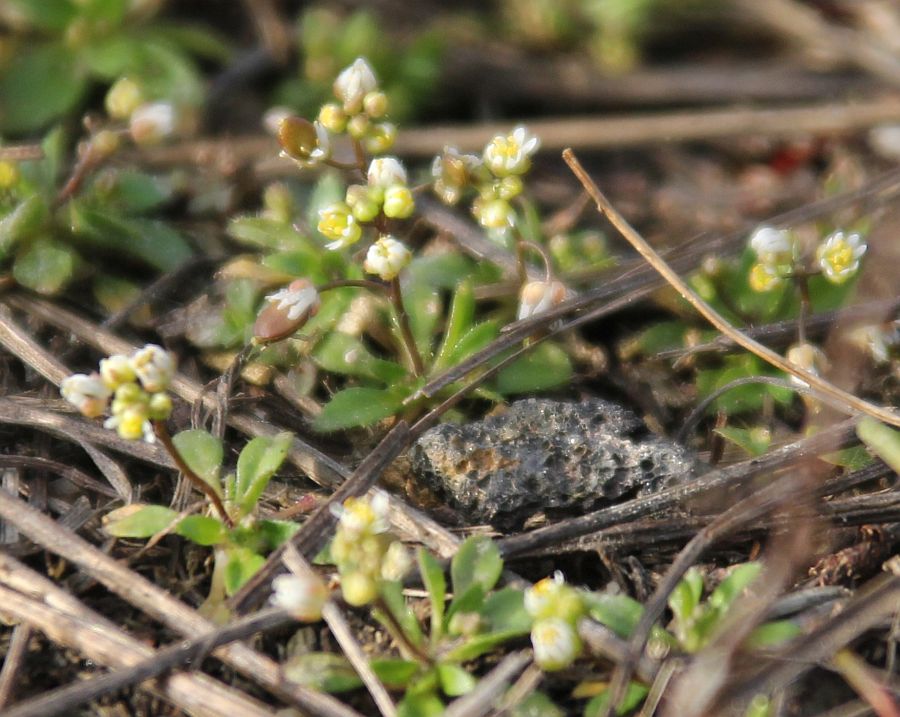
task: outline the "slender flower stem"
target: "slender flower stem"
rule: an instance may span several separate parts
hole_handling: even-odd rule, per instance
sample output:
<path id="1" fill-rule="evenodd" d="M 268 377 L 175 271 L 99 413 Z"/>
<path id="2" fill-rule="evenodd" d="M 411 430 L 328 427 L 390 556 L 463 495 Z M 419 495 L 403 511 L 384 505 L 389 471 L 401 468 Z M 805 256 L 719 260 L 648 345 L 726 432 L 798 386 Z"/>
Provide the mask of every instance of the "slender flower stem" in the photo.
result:
<path id="1" fill-rule="evenodd" d="M 553 280 L 553 276 L 552 261 L 545 248 L 536 243 L 520 238 L 518 239 L 517 245 L 524 264 L 524 249 L 530 249 L 540 255 L 544 265 L 545 271 L 545 281 L 549 283 Z"/>
<path id="2" fill-rule="evenodd" d="M 359 139 L 354 139 L 352 143 L 355 157 L 356 159 L 356 167 L 365 177 L 367 169 L 367 165 L 366 154 L 362 144 Z"/>
<path id="3" fill-rule="evenodd" d="M 390 299 L 394 307 L 396 320 L 401 334 L 402 339 L 411 360 L 414 372 L 417 377 L 421 377 L 426 373 L 422 357 L 417 347 L 410 327 L 409 318 L 403 303 L 402 294 L 399 279 L 395 277 L 390 283 Z"/>
<path id="4" fill-rule="evenodd" d="M 811 304 L 808 280 L 808 275 L 800 273 L 796 277 L 796 284 L 800 298 L 800 303 L 798 321 L 798 341 L 802 344 L 806 342 L 806 324 L 810 311 Z"/>
<path id="5" fill-rule="evenodd" d="M 154 432 L 160 442 L 173 459 L 180 472 L 199 490 L 209 499 L 221 519 L 228 528 L 234 528 L 234 523 L 228 514 L 220 497 L 212 487 L 192 470 L 174 444 L 166 426 L 163 421 L 153 421 Z"/>
<path id="6" fill-rule="evenodd" d="M 383 598 L 379 596 L 375 601 L 373 605 L 376 611 L 376 616 L 382 623 L 394 639 L 399 643 L 401 647 L 411 655 L 418 661 L 426 665 L 431 665 L 432 663 L 430 656 L 417 646 L 413 644 Z"/>

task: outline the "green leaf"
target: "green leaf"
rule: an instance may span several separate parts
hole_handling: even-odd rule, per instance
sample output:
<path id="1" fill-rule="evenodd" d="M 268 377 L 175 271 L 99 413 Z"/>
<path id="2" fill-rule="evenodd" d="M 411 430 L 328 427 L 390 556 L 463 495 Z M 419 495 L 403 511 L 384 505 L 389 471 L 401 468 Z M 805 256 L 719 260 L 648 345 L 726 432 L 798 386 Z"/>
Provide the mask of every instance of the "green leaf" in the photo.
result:
<path id="1" fill-rule="evenodd" d="M 648 691 L 648 687 L 636 682 L 630 682 L 622 701 L 616 708 L 616 715 L 625 715 L 638 707 L 647 695 Z M 584 717 L 598 717 L 606 712 L 610 698 L 608 690 L 602 694 L 598 695 L 590 700 L 587 704 L 584 711 Z"/>
<path id="2" fill-rule="evenodd" d="M 240 216 L 231 220 L 227 226 L 226 232 L 230 237 L 243 244 L 262 249 L 287 252 L 313 248 L 307 246 L 301 235 L 292 226 L 277 222 L 265 217 L 253 216 Z"/>
<path id="3" fill-rule="evenodd" d="M 459 662 L 475 659 L 512 640 L 520 638 L 522 633 L 516 630 L 496 631 L 479 634 L 466 638 L 460 646 L 449 651 L 446 655 L 446 659 Z"/>
<path id="4" fill-rule="evenodd" d="M 861 419 L 857 427 L 857 436 L 877 455 L 896 472 L 900 473 L 900 432 L 872 418 L 866 417 Z"/>
<path id="5" fill-rule="evenodd" d="M 193 515 L 185 517 L 178 525 L 175 532 L 198 545 L 209 546 L 220 544 L 226 540 L 227 532 L 221 521 L 210 516 Z"/>
<path id="6" fill-rule="evenodd" d="M 113 170 L 99 175 L 91 186 L 91 190 L 101 201 L 114 206 L 125 214 L 144 213 L 161 205 L 170 200 L 173 194 L 171 184 L 162 178 L 131 170 Z"/>
<path id="7" fill-rule="evenodd" d="M 232 55 L 232 51 L 226 39 L 215 33 L 205 26 L 187 24 L 182 17 L 177 23 L 158 22 L 154 23 L 154 34 L 158 37 L 182 51 L 187 52 L 194 56 L 225 63 Z"/>
<path id="8" fill-rule="evenodd" d="M 116 537 L 143 538 L 148 538 L 162 531 L 171 526 L 178 516 L 178 512 L 165 506 L 135 503 L 112 511 L 103 517 L 103 528 L 109 534 Z"/>
<path id="9" fill-rule="evenodd" d="M 142 218 L 129 218 L 86 207 L 80 202 L 74 201 L 69 203 L 71 225 L 78 238 L 92 247 L 120 255 L 125 254 L 163 272 L 170 271 L 182 265 L 194 253 L 180 233 L 163 222 Z"/>
<path id="10" fill-rule="evenodd" d="M 864 445 L 856 445 L 847 448 L 821 455 L 817 458 L 829 464 L 844 468 L 849 471 L 855 471 L 860 470 L 872 464 L 875 460 Z"/>
<path id="11" fill-rule="evenodd" d="M 778 646 L 802 634 L 802 630 L 797 624 L 789 620 L 767 622 L 753 630 L 744 643 L 744 647 L 749 650 L 769 648 Z"/>
<path id="12" fill-rule="evenodd" d="M 38 130 L 75 109 L 82 99 L 87 88 L 87 79 L 74 52 L 61 44 L 28 45 L 8 63 L 0 77 L 0 97 L 4 98 L 0 115 L 0 131 L 11 134 L 20 134 Z"/>
<path id="13" fill-rule="evenodd" d="M 136 38 L 124 35 L 120 33 L 116 33 L 107 37 L 100 38 L 84 47 L 81 52 L 88 68 L 93 76 L 111 83 L 120 76 L 127 75 L 134 75 L 135 58 L 140 56 L 142 49 L 142 43 Z"/>
<path id="14" fill-rule="evenodd" d="M 439 321 L 443 314 L 443 306 L 440 294 L 433 286 L 410 282 L 403 282 L 403 303 L 409 318 L 410 328 L 417 346 L 426 359 L 430 355 L 432 339 Z"/>
<path id="15" fill-rule="evenodd" d="M 670 595 L 668 601 L 669 606 L 673 613 L 678 624 L 683 626 L 688 624 L 693 617 L 696 610 L 699 605 L 703 590 L 703 580 L 702 575 L 696 567 L 691 567 Z"/>
<path id="16" fill-rule="evenodd" d="M 499 579 L 503 569 L 503 562 L 499 550 L 490 538 L 483 536 L 471 536 L 462 543 L 451 561 L 451 578 L 454 593 L 458 595 L 463 593 L 474 584 L 480 585 L 485 594 L 493 588 Z"/>
<path id="17" fill-rule="evenodd" d="M 446 594 L 446 580 L 444 576 L 443 569 L 437 560 L 424 548 L 419 548 L 417 552 L 419 571 L 428 594 L 430 603 L 431 639 L 432 645 L 438 644 L 442 636 Z"/>
<path id="18" fill-rule="evenodd" d="M 396 622 L 402 629 L 407 639 L 413 644 L 419 646 L 423 645 L 425 640 L 418 620 L 407 603 L 402 591 L 402 584 L 398 581 L 382 581 L 380 585 L 380 593 L 387 607 L 393 616 Z"/>
<path id="19" fill-rule="evenodd" d="M 435 358 L 431 371 L 436 373 L 450 366 L 448 362 L 451 354 L 465 333 L 469 331 L 474 321 L 475 304 L 473 287 L 471 281 L 464 281 L 457 288 L 453 298 L 443 340 Z"/>
<path id="20" fill-rule="evenodd" d="M 492 320 L 487 320 L 470 327 L 447 355 L 445 362 L 447 367 L 456 365 L 478 351 L 485 347 L 499 335 L 499 322 Z"/>
<path id="21" fill-rule="evenodd" d="M 291 521 L 275 520 L 259 520 L 255 526 L 257 531 L 264 542 L 268 550 L 276 549 L 289 540 L 293 535 L 299 529 L 300 525 Z"/>
<path id="22" fill-rule="evenodd" d="M 31 25 L 37 29 L 49 33 L 61 33 L 75 17 L 77 13 L 76 7 L 71 0 L 6 0 L 13 14 L 19 14 Z"/>
<path id="23" fill-rule="evenodd" d="M 531 629 L 533 620 L 524 607 L 524 591 L 509 587 L 492 593 L 486 597 L 481 612 L 482 616 L 490 626 L 490 632 L 517 632 L 521 634 L 527 634 Z"/>
<path id="24" fill-rule="evenodd" d="M 763 455 L 768 449 L 771 442 L 771 434 L 769 430 L 763 427 L 743 428 L 732 426 L 726 426 L 719 428 L 715 428 L 714 432 L 738 446 L 753 458 Z"/>
<path id="25" fill-rule="evenodd" d="M 48 295 L 56 294 L 68 284 L 74 276 L 78 260 L 78 256 L 72 249 L 61 243 L 47 239 L 41 239 L 33 243 L 30 248 L 16 258 L 13 268 L 13 276 L 19 284 L 41 294 Z"/>
<path id="26" fill-rule="evenodd" d="M 510 712 L 511 717 L 565 717 L 564 711 L 554 704 L 550 698 L 545 694 L 541 692 L 533 692 L 514 708 Z"/>
<path id="27" fill-rule="evenodd" d="M 228 558 L 224 572 L 224 578 L 226 594 L 230 596 L 237 592 L 262 566 L 267 561 L 264 557 L 244 548 L 235 548 L 228 551 Z"/>
<path id="28" fill-rule="evenodd" d="M 250 514 L 269 481 L 282 464 L 293 442 L 293 434 L 289 432 L 282 432 L 273 437 L 256 437 L 245 446 L 238 459 L 236 476 L 235 499 L 244 515 Z"/>
<path id="29" fill-rule="evenodd" d="M 204 430 L 194 429 L 181 432 L 172 437 L 173 443 L 190 468 L 218 493 L 221 493 L 221 485 L 219 476 L 223 455 L 223 446 L 221 440 Z"/>
<path id="30" fill-rule="evenodd" d="M 762 565 L 757 562 L 748 562 L 734 567 L 730 573 L 713 591 L 708 600 L 709 604 L 723 612 L 727 611 L 736 598 L 755 580 L 762 570 Z"/>
<path id="31" fill-rule="evenodd" d="M 15 208 L 0 220 L 0 258 L 6 255 L 14 246 L 19 241 L 33 234 L 40 229 L 48 215 L 47 205 L 43 197 L 38 194 L 32 194 L 17 204 Z"/>
<path id="32" fill-rule="evenodd" d="M 288 680 L 303 686 L 330 693 L 338 693 L 350 691 L 361 687 L 363 683 L 347 659 L 340 655 L 329 652 L 310 652 L 295 656 L 286 661 L 283 666 L 283 673 Z"/>
<path id="33" fill-rule="evenodd" d="M 636 627 L 643 613 L 643 607 L 641 603 L 624 594 L 585 593 L 584 597 L 588 608 L 588 613 L 593 619 L 607 627 L 621 638 L 628 638 Z"/>
<path id="34" fill-rule="evenodd" d="M 426 693 L 408 694 L 397 704 L 397 711 L 398 717 L 442 717 L 446 710 L 445 706 L 441 700 L 432 692 L 424 692 Z"/>
<path id="35" fill-rule="evenodd" d="M 572 367 L 570 359 L 564 350 L 554 343 L 543 342 L 502 370 L 497 377 L 497 388 L 499 392 L 506 395 L 528 393 L 552 388 L 569 382 L 572 375 Z"/>
<path id="36" fill-rule="evenodd" d="M 337 392 L 321 412 L 312 425 L 319 432 L 329 432 L 354 427 L 370 425 L 382 419 L 393 415 L 401 409 L 404 395 L 396 390 L 354 387 Z"/>
<path id="37" fill-rule="evenodd" d="M 402 689 L 406 687 L 419 670 L 420 666 L 417 662 L 408 660 L 387 658 L 383 659 L 371 659 L 370 664 L 377 677 L 385 686 L 395 689 Z"/>
<path id="38" fill-rule="evenodd" d="M 468 671 L 457 665 L 446 663 L 439 663 L 436 667 L 438 678 L 442 690 L 448 697 L 456 697 L 469 693 L 475 688 L 477 681 Z"/>
<path id="39" fill-rule="evenodd" d="M 747 385 L 736 387 L 717 397 L 708 410 L 711 414 L 720 410 L 730 415 L 755 411 L 761 408 L 768 395 L 782 405 L 788 405 L 793 401 L 794 391 L 786 388 L 751 383 Z M 763 375 L 783 375 L 770 369 L 754 356 L 747 354 L 736 356 L 730 356 L 723 359 L 724 368 L 697 371 L 697 389 L 701 396 L 706 396 L 738 379 Z"/>
<path id="40" fill-rule="evenodd" d="M 359 339 L 338 331 L 329 334 L 321 343 L 312 356 L 322 368 L 335 373 L 373 379 L 390 385 L 407 377 L 407 371 L 400 365 L 394 362 L 381 359 L 373 355 Z"/>
<path id="41" fill-rule="evenodd" d="M 455 592 L 448 609 L 444 621 L 444 629 L 453 632 L 453 630 L 449 630 L 453 623 L 454 616 L 458 614 L 475 613 L 480 619 L 480 613 L 483 607 L 485 599 L 485 593 L 480 584 L 471 584 L 467 590 L 460 592 Z"/>

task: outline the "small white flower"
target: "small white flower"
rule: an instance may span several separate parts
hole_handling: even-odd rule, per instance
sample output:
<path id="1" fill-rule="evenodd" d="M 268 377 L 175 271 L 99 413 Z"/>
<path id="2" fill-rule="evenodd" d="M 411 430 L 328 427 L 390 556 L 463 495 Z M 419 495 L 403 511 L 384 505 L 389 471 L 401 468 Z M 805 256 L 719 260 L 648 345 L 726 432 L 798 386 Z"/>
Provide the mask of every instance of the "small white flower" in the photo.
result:
<path id="1" fill-rule="evenodd" d="M 502 177 L 510 175 L 517 175 L 525 173 L 530 168 L 530 157 L 536 152 L 540 145 L 539 139 L 530 134 L 525 127 L 520 126 L 515 128 L 510 135 L 499 135 L 489 142 L 483 153 L 483 159 L 485 164 L 495 176 Z"/>
<path id="2" fill-rule="evenodd" d="M 290 574 L 279 575 L 272 580 L 273 593 L 271 597 L 271 603 L 286 610 L 296 619 L 303 622 L 314 622 L 320 620 L 322 615 L 322 610 L 328 598 L 328 591 L 323 581 L 314 572 L 301 576 Z"/>
<path id="3" fill-rule="evenodd" d="M 768 263 L 779 263 L 791 257 L 793 250 L 793 242 L 791 234 L 788 230 L 774 228 L 767 226 L 762 226 L 755 230 L 750 239 L 750 246 L 757 255 L 761 262 Z"/>
<path id="4" fill-rule="evenodd" d="M 496 232 L 505 232 L 515 226 L 516 217 L 513 208 L 505 199 L 493 199 L 485 200 L 480 197 L 475 200 L 472 209 L 473 213 L 483 227 Z"/>
<path id="5" fill-rule="evenodd" d="M 365 271 L 380 277 L 383 281 L 392 281 L 411 260 L 412 255 L 409 249 L 401 242 L 390 236 L 386 235 L 379 238 L 368 250 L 364 264 Z"/>
<path id="6" fill-rule="evenodd" d="M 266 300 L 276 305 L 279 310 L 286 311 L 287 320 L 293 321 L 308 313 L 314 313 L 319 305 L 319 294 L 315 287 L 307 279 L 297 279 L 286 287 L 266 297 Z"/>
<path id="7" fill-rule="evenodd" d="M 111 394 L 111 390 L 106 386 L 99 375 L 95 373 L 90 375 L 82 374 L 74 374 L 64 379 L 60 385 L 60 391 L 63 398 L 77 408 L 81 414 L 92 419 L 98 417 L 106 411 Z"/>
<path id="8" fill-rule="evenodd" d="M 367 179 L 369 186 L 376 186 L 386 188 L 395 185 L 407 185 L 407 174 L 405 169 L 400 161 L 394 157 L 380 157 L 372 160 L 368 169 L 367 175 Z"/>
<path id="9" fill-rule="evenodd" d="M 380 492 L 375 492 L 372 498 L 349 498 L 340 505 L 332 505 L 331 510 L 339 522 L 339 529 L 357 537 L 364 534 L 375 534 L 387 532 L 390 526 L 388 515 L 389 511 L 389 500 L 386 495 Z"/>
<path id="10" fill-rule="evenodd" d="M 130 358 L 123 355 L 117 354 L 101 360 L 99 365 L 100 375 L 105 385 L 111 390 L 116 390 L 120 385 L 134 381 L 137 378 Z"/>
<path id="11" fill-rule="evenodd" d="M 823 243 L 817 248 L 816 255 L 817 261 L 826 278 L 833 283 L 838 284 L 843 283 L 855 274 L 859 267 L 861 257 L 865 254 L 867 247 L 859 234 L 853 233 L 845 235 L 840 230 L 827 237 Z"/>
<path id="12" fill-rule="evenodd" d="M 353 244 L 360 239 L 362 231 L 360 226 L 356 221 L 349 206 L 344 202 L 338 202 L 319 209 L 319 216 L 318 231 L 328 238 L 335 240 L 325 245 L 328 250 L 337 250 Z"/>
<path id="13" fill-rule="evenodd" d="M 344 111 L 349 114 L 355 114 L 361 110 L 365 96 L 377 88 L 377 80 L 373 70 L 366 60 L 360 57 L 340 73 L 334 83 L 333 88 L 334 94 L 343 104 Z"/>
<path id="14" fill-rule="evenodd" d="M 531 636 L 535 662 L 542 669 L 546 671 L 553 671 L 563 669 L 571 665 L 581 652 L 581 642 L 573 626 L 568 622 L 560 618 L 550 617 L 536 621 L 532 627 Z"/>
<path id="15" fill-rule="evenodd" d="M 828 365 L 828 360 L 824 353 L 817 347 L 810 343 L 806 342 L 793 345 L 787 350 L 785 358 L 790 363 L 816 376 L 820 375 L 820 372 L 827 369 Z M 804 381 L 792 375 L 791 382 L 797 386 L 806 387 L 808 384 Z"/>
<path id="16" fill-rule="evenodd" d="M 157 143 L 171 136 L 175 133 L 178 123 L 178 114 L 176 108 L 171 103 L 163 102 L 154 102 L 141 105 L 130 114 L 129 128 L 133 141 L 140 145 L 149 145 Z"/>
<path id="17" fill-rule="evenodd" d="M 134 372 L 145 390 L 152 393 L 166 390 L 171 382 L 175 372 L 175 361 L 173 355 L 158 345 L 148 343 L 145 347 L 135 352 L 131 358 L 131 362 Z"/>
<path id="18" fill-rule="evenodd" d="M 520 320 L 541 314 L 560 304 L 565 300 L 567 291 L 565 285 L 557 281 L 532 281 L 525 284 L 521 291 L 517 319 Z"/>
<path id="19" fill-rule="evenodd" d="M 382 561 L 380 570 L 382 579 L 390 581 L 397 581 L 402 580 L 412 567 L 413 561 L 412 557 L 408 549 L 400 541 L 394 541 L 390 545 L 385 553 Z"/>
<path id="20" fill-rule="evenodd" d="M 553 602 L 560 591 L 561 587 L 565 585 L 565 580 L 561 571 L 556 571 L 552 577 L 544 578 L 525 590 L 524 597 L 524 606 L 529 615 L 533 617 L 540 617 Z"/>
<path id="21" fill-rule="evenodd" d="M 152 423 L 149 418 L 146 405 L 133 405 L 117 411 L 103 423 L 105 428 L 116 430 L 119 436 L 126 440 L 143 440 L 148 443 L 154 443 L 156 439 Z"/>

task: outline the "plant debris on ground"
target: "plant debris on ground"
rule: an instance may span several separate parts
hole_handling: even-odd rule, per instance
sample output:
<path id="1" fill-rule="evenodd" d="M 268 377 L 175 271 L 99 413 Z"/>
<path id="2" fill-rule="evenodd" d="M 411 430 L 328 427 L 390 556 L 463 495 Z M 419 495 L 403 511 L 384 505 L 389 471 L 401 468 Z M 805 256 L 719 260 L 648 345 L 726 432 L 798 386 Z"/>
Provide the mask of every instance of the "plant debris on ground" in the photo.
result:
<path id="1" fill-rule="evenodd" d="M 900 717 L 900 282 L 900 49 L 900 10 L 891 3 L 805 0 L 498 0 L 487 4 L 116 0 L 8 0 L 0 3 L 0 570 L 0 711 L 9 715 L 511 715 Z"/>

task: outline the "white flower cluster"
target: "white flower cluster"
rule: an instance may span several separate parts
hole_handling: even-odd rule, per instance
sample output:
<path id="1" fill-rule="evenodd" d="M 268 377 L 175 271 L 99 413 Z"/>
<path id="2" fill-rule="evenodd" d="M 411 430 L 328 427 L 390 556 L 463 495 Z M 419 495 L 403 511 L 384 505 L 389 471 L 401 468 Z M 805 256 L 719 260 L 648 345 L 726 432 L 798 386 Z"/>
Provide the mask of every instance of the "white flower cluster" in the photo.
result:
<path id="1" fill-rule="evenodd" d="M 377 597 L 381 581 L 401 580 L 412 566 L 412 559 L 407 549 L 388 532 L 388 503 L 385 494 L 377 493 L 372 499 L 362 498 L 349 498 L 335 510 L 338 517 L 338 525 L 331 547 L 331 555 L 340 573 L 342 594 L 349 604 L 356 606 L 368 605 Z"/>
<path id="2" fill-rule="evenodd" d="M 112 415 L 105 421 L 104 426 L 116 430 L 120 437 L 129 440 L 144 439 L 150 443 L 155 440 L 152 422 L 166 419 L 171 414 L 172 402 L 167 392 L 175 372 L 175 360 L 171 353 L 154 344 L 149 344 L 129 356 L 115 355 L 101 360 L 97 374 L 73 374 L 60 383 L 61 395 L 84 415 L 93 418 L 101 416 L 109 410 Z"/>
<path id="3" fill-rule="evenodd" d="M 554 576 L 543 579 L 525 591 L 524 606 L 529 615 L 534 619 L 531 632 L 531 638 L 536 664 L 547 672 L 563 669 L 571 665 L 582 651 L 582 644 L 577 632 L 577 623 L 587 612 L 581 595 L 577 590 L 566 583 L 561 572 L 557 571 Z"/>
<path id="4" fill-rule="evenodd" d="M 435 192 L 446 204 L 454 204 L 459 201 L 466 187 L 471 186 L 476 190 L 478 195 L 472 206 L 472 213 L 494 238 L 503 239 L 516 222 L 515 212 L 510 202 L 523 191 L 522 177 L 531 167 L 531 158 L 540 146 L 539 139 L 531 134 L 524 126 L 518 126 L 509 135 L 496 135 L 484 148 L 481 157 L 461 154 L 454 148 L 448 147 L 432 163 L 432 174 Z"/>

